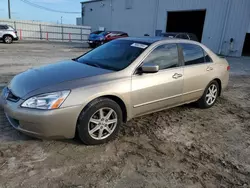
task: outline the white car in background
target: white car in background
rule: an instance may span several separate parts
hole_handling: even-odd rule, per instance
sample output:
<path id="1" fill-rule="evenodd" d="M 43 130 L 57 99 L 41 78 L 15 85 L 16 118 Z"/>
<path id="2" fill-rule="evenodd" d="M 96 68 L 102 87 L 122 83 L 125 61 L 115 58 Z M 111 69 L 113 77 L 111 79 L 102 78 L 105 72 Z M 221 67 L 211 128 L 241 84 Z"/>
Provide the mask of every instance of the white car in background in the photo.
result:
<path id="1" fill-rule="evenodd" d="M 0 40 L 4 40 L 2 41 L 7 44 L 11 44 L 13 41 L 17 41 L 19 39 L 17 35 L 17 31 L 11 26 L 6 25 L 2 24 L 0 24 Z"/>

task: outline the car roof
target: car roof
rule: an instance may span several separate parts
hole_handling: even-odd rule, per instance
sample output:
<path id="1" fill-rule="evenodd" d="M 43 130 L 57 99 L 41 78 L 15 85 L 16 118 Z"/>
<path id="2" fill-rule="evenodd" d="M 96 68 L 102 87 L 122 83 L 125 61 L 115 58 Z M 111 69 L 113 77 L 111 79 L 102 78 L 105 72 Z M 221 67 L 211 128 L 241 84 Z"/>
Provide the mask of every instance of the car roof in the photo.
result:
<path id="1" fill-rule="evenodd" d="M 145 43 L 152 44 L 159 41 L 166 40 L 171 40 L 171 39 L 163 37 L 125 37 L 127 38 L 122 38 L 118 40 L 128 40 L 132 41 Z"/>

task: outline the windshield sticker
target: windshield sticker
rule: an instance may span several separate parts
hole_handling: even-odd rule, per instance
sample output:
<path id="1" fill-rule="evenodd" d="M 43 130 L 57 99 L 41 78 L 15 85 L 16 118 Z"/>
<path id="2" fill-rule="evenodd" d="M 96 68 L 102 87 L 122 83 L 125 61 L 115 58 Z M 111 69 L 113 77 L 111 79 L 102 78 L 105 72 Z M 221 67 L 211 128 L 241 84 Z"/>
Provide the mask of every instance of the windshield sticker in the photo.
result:
<path id="1" fill-rule="evenodd" d="M 144 49 L 148 47 L 148 45 L 146 45 L 138 43 L 134 43 L 130 46 Z"/>

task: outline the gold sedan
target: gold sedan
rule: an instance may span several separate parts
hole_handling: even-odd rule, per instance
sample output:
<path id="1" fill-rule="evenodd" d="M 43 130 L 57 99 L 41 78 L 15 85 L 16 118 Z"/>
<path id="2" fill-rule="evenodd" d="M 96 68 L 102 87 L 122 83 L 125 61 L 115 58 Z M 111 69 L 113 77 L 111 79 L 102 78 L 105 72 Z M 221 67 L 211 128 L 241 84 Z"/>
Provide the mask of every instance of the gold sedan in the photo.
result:
<path id="1" fill-rule="evenodd" d="M 192 102 L 196 102 L 200 108 L 211 108 L 228 84 L 230 67 L 225 59 L 219 57 L 202 44 L 193 41 L 172 39 L 156 38 L 144 37 L 146 38 L 127 38 L 115 40 L 97 48 L 77 58 L 38 68 L 28 70 L 16 76 L 3 91 L 0 99 L 0 103 L 3 108 L 10 123 L 14 128 L 29 135 L 41 138 L 73 138 L 77 133 L 83 143 L 92 145 L 104 143 L 115 138 L 122 123 L 135 117 Z"/>

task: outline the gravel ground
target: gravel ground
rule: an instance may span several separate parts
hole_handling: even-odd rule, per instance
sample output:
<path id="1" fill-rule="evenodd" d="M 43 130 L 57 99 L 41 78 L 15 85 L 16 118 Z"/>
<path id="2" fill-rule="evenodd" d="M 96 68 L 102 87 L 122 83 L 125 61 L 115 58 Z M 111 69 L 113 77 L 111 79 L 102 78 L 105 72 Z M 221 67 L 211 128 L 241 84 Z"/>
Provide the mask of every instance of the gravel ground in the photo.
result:
<path id="1" fill-rule="evenodd" d="M 0 187 L 45 187 L 101 187 L 105 188 L 118 187 L 147 187 L 206 188 L 221 187 L 219 188 L 238 187 L 246 188 L 250 187 L 250 85 L 250 59 L 244 59 L 246 64 L 241 63 L 241 71 L 238 75 L 233 68 L 232 74 L 228 89 L 213 108 L 205 110 L 198 109 L 191 105 L 183 106 L 134 119 L 123 126 L 118 139 L 105 145 L 97 146 L 84 146 L 77 140 L 49 141 L 43 141 L 31 138 L 18 132 L 11 127 L 4 116 L 3 109 L 0 110 Z M 0 86 L 7 83 L 14 75 L 31 67 L 49 63 L 78 56 L 88 49 L 82 48 L 83 44 L 64 44 L 56 43 L 36 42 L 34 43 L 15 43 L 11 45 L 0 44 Z"/>

